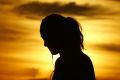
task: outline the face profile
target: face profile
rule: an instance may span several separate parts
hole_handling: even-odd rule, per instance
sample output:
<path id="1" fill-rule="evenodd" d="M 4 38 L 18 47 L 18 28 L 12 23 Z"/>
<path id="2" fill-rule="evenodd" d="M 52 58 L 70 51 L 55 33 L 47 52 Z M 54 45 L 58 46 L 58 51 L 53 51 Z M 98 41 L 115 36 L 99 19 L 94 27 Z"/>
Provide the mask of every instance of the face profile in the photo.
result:
<path id="1" fill-rule="evenodd" d="M 59 14 L 51 14 L 47 16 L 42 20 L 40 27 L 40 32 L 42 39 L 43 37 L 44 42 L 44 46 L 47 47 L 50 51 L 52 55 L 60 54 L 60 57 L 56 60 L 55 65 L 54 73 L 52 77 L 52 80 L 95 80 L 95 77 L 93 65 L 91 59 L 85 54 L 84 54 L 82 50 L 84 49 L 83 40 L 82 28 L 79 24 L 74 18 L 70 17 L 65 17 Z"/>
<path id="2" fill-rule="evenodd" d="M 46 18 L 42 20 L 40 32 L 41 32 L 41 37 L 42 37 L 44 41 L 44 44 L 47 48 L 48 46 L 48 48 L 51 52 L 53 55 L 59 53 L 61 49 L 61 47 L 60 42 L 61 44 L 60 39 L 60 35 L 59 37 L 60 33 L 61 32 L 63 32 L 59 30 L 58 27 L 59 25 L 59 27 L 63 25 L 63 20 L 64 22 L 65 18 L 59 15 L 55 14 L 53 15 L 47 16 Z"/>

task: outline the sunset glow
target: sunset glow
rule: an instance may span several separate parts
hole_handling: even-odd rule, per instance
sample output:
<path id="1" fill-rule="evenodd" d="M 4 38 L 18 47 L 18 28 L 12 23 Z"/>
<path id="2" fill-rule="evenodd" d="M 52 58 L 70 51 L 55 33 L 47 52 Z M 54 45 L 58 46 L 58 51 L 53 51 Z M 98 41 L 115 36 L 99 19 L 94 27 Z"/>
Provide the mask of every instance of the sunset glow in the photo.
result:
<path id="1" fill-rule="evenodd" d="M 75 18 L 81 25 L 83 29 L 84 41 L 85 50 L 84 51 L 92 60 L 94 67 L 97 80 L 120 80 L 120 64 L 119 66 L 120 60 L 120 11 L 119 7 L 120 1 L 118 0 L 65 0 L 65 2 L 61 0 L 17 0 L 19 1 L 13 0 L 0 0 L 0 54 L 0 80 L 41 80 L 45 79 L 46 80 L 50 80 L 50 78 L 54 69 L 55 60 L 59 57 L 59 55 L 53 56 L 53 60 L 51 54 L 47 47 L 44 47 L 44 42 L 41 37 L 39 32 L 41 20 L 46 16 L 49 14 L 54 13 L 59 13 L 66 16 L 70 16 Z"/>

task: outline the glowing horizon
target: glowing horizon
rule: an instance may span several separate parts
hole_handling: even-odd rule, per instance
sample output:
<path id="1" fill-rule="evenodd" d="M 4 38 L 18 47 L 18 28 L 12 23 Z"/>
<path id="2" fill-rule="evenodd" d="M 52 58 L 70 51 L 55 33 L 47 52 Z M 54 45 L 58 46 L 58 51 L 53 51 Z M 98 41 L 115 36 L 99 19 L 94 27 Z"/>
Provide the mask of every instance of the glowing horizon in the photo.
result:
<path id="1" fill-rule="evenodd" d="M 21 79 L 25 80 L 32 79 L 40 79 L 44 78 L 46 79 L 50 78 L 50 76 L 54 68 L 54 63 L 58 55 L 54 57 L 53 62 L 52 60 L 52 56 L 49 50 L 45 47 L 44 46 L 44 42 L 40 36 L 39 29 L 42 18 L 46 16 L 48 14 L 50 14 L 50 11 L 45 11 L 41 9 L 40 10 L 44 12 L 37 11 L 39 12 L 34 12 L 36 8 L 40 7 L 40 5 L 43 5 L 47 10 L 50 3 L 53 7 L 55 6 L 54 2 L 60 2 L 60 4 L 65 3 L 64 6 L 64 10 L 61 14 L 68 16 L 74 17 L 82 26 L 83 30 L 84 40 L 85 49 L 84 52 L 91 58 L 94 65 L 95 71 L 96 76 L 98 80 L 119 80 L 120 78 L 117 74 L 120 74 L 119 68 L 120 69 L 119 63 L 120 61 L 119 57 L 120 55 L 120 48 L 119 50 L 120 45 L 119 41 L 120 41 L 119 33 L 120 25 L 119 23 L 120 19 L 120 13 L 119 15 L 120 10 L 118 8 L 120 2 L 116 0 L 117 1 L 101 0 L 97 1 L 93 0 L 94 1 L 89 0 L 83 1 L 85 0 L 78 1 L 80 0 L 66 0 L 66 2 L 55 0 L 47 0 L 43 1 L 39 0 L 34 0 L 38 2 L 36 2 L 32 3 L 33 0 L 20 0 L 20 3 L 18 3 L 14 0 L 9 0 L 11 1 L 4 0 L 6 1 L 0 1 L 0 10 L 1 8 L 0 16 L 1 20 L 0 21 L 0 63 L 0 80 L 10 80 L 10 79 L 14 80 L 18 78 Z M 66 6 L 69 5 L 72 9 L 72 6 L 76 6 L 71 10 L 67 10 Z M 82 12 L 77 11 L 79 10 L 74 11 L 74 9 L 78 9 Z M 55 11 L 59 8 L 54 8 Z M 113 4 L 116 6 L 110 5 L 108 4 Z M 60 6 L 56 6 L 61 8 L 63 8 Z M 81 9 L 85 8 L 85 10 L 81 10 Z M 44 2 L 44 4 L 42 3 L 40 2 Z M 31 7 L 32 5 L 32 8 L 28 8 Z"/>

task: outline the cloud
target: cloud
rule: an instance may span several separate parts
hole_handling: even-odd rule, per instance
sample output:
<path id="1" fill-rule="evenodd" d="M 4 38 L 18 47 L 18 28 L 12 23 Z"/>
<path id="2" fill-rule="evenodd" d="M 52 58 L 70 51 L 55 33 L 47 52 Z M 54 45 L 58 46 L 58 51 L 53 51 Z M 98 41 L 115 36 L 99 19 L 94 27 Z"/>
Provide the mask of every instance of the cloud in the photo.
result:
<path id="1" fill-rule="evenodd" d="M 9 54 L 15 53 L 21 51 L 19 52 L 24 53 L 26 51 L 31 51 L 31 52 L 39 48 L 35 48 L 41 45 L 42 43 L 42 41 L 39 34 L 39 29 L 36 28 L 38 27 L 33 28 L 35 27 L 31 27 L 35 25 L 30 25 L 26 23 L 24 23 L 24 18 L 22 22 L 21 20 L 19 21 L 18 17 L 17 19 L 13 17 L 14 18 L 11 18 L 7 16 L 7 19 L 5 19 L 6 17 L 5 18 L 1 18 L 0 23 L 0 55 L 5 54 L 11 53 Z M 32 21 L 28 21 L 29 23 Z M 40 49 L 42 48 L 40 47 L 39 47 Z"/>
<path id="2" fill-rule="evenodd" d="M 3 80 L 16 80 L 18 79 L 16 78 L 21 79 L 25 77 L 27 77 L 28 79 L 26 80 L 29 80 L 29 78 L 36 78 L 35 77 L 40 74 L 41 76 L 41 74 L 37 68 L 24 68 L 20 66 L 12 65 L 8 65 L 6 64 L 5 66 L 5 63 L 3 67 L 3 64 L 1 68 L 0 66 L 0 78 L 3 78 Z M 12 63 L 11 62 L 11 64 L 12 64 Z M 10 77 L 11 77 L 11 78 L 10 79 Z"/>
<path id="3" fill-rule="evenodd" d="M 15 18 L 15 17 L 11 15 L 8 15 L 2 18 L 0 15 L 1 20 L 0 21 L 0 43 L 6 42 L 4 43 L 9 42 L 28 42 L 28 43 L 33 41 L 37 42 L 36 41 L 38 42 L 39 40 L 35 38 L 31 37 L 34 36 L 37 32 L 39 35 L 39 30 L 33 27 L 34 28 L 27 27 L 30 25 L 26 23 L 26 24 L 19 19 L 20 18 Z M 11 16 L 13 17 L 8 17 Z M 24 21 L 24 18 L 23 19 Z"/>
<path id="4" fill-rule="evenodd" d="M 120 2 L 120 0 L 111 0 L 114 1 Z"/>
<path id="5" fill-rule="evenodd" d="M 0 33 L 0 41 L 5 41 L 3 42 L 8 41 L 13 41 L 11 42 L 18 41 L 24 39 L 24 37 L 29 35 L 31 33 L 27 33 L 29 32 L 27 30 L 26 32 L 22 30 L 22 27 L 21 29 L 18 27 L 10 27 L 12 26 L 16 26 L 14 25 L 7 24 L 6 26 L 5 22 L 3 25 L 1 22 Z M 9 25 L 9 26 L 8 27 L 8 25 Z M 24 28 L 23 27 L 23 29 L 24 29 Z M 24 35 L 24 36 L 23 37 L 23 35 Z"/>
<path id="6" fill-rule="evenodd" d="M 9 5 L 14 4 L 12 5 L 16 4 L 19 4 L 23 2 L 25 2 L 25 0 L 0 0 L 0 5 Z"/>
<path id="7" fill-rule="evenodd" d="M 0 0 L 0 5 L 8 4 L 12 4 L 14 2 L 10 0 Z"/>
<path id="8" fill-rule="evenodd" d="M 109 0 L 107 1 L 119 2 L 120 2 L 120 0 Z"/>
<path id="9" fill-rule="evenodd" d="M 120 53 L 120 44 L 100 44 L 98 45 L 94 45 L 99 49 L 101 49 L 113 52 Z"/>
<path id="10" fill-rule="evenodd" d="M 34 2 L 30 2 L 28 3 L 17 6 L 13 9 L 13 12 L 18 13 L 16 14 L 22 15 L 26 17 L 30 17 L 34 18 L 36 16 L 41 16 L 53 13 L 58 13 L 72 15 L 83 16 L 90 17 L 101 16 L 111 14 L 113 13 L 109 11 L 109 9 L 104 7 L 100 5 L 88 5 L 90 4 L 79 5 L 74 2 L 66 3 L 68 4 L 62 4 L 58 2 L 52 3 L 48 3 Z"/>

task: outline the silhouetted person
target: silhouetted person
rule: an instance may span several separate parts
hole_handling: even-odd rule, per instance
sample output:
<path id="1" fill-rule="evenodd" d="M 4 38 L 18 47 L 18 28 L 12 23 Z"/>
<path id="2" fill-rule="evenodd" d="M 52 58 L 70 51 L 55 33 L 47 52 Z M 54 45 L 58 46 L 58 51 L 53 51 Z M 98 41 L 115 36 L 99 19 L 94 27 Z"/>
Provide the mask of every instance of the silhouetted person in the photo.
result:
<path id="1" fill-rule="evenodd" d="M 77 21 L 70 17 L 65 17 L 58 14 L 52 14 L 50 15 L 49 15 L 43 19 L 41 25 L 40 29 L 41 37 L 43 38 L 44 42 L 44 46 L 48 47 L 48 48 L 51 52 L 52 55 L 60 54 L 60 57 L 56 60 L 54 73 L 52 77 L 52 80 L 95 80 L 95 76 L 93 66 L 91 61 L 89 57 L 81 51 L 84 49 L 83 42 L 83 36 L 81 31 L 81 27 L 77 22 Z M 80 30 L 79 28 L 80 26 Z"/>

